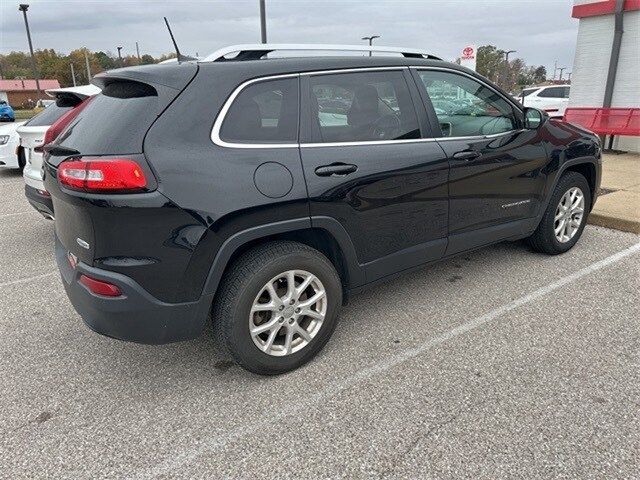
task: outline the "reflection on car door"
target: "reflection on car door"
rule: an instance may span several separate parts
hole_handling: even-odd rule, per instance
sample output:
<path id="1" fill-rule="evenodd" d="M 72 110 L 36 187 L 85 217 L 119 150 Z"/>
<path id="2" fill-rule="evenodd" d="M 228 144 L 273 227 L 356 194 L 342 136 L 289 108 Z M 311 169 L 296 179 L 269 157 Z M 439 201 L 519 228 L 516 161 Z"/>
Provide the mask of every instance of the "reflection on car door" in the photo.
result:
<path id="1" fill-rule="evenodd" d="M 315 74 L 303 76 L 303 109 L 301 139 L 301 156 L 309 194 L 311 219 L 327 216 L 339 221 L 352 239 L 360 264 L 364 265 L 367 281 L 372 281 L 386 275 L 441 257 L 446 247 L 448 212 L 447 190 L 448 162 L 437 142 L 420 139 L 422 123 L 426 118 L 423 110 L 416 112 L 415 105 L 420 100 L 409 74 L 400 68 L 381 71 L 364 71 L 347 73 Z"/>
<path id="2" fill-rule="evenodd" d="M 519 111 L 499 93 L 467 74 L 441 69 L 413 69 L 414 77 L 427 104 L 427 109 L 441 126 L 442 135 L 438 140 L 450 162 L 449 203 L 449 243 L 446 254 L 452 254 L 499 240 L 514 237 L 526 231 L 539 210 L 545 179 L 542 169 L 546 163 L 546 154 L 538 131 L 522 129 Z M 454 104 L 450 111 L 439 111 L 431 106 L 430 100 L 435 103 L 446 99 Z"/>

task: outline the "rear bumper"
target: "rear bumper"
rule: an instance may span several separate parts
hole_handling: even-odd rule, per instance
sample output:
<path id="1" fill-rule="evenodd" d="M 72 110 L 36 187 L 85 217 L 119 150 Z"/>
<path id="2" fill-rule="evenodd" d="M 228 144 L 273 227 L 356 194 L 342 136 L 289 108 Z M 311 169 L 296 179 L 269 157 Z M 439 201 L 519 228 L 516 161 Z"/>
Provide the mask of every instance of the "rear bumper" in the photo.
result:
<path id="1" fill-rule="evenodd" d="M 6 144 L 0 146 L 0 168 L 19 168 L 18 157 L 16 151 L 16 142 L 11 141 Z"/>
<path id="2" fill-rule="evenodd" d="M 200 335 L 207 321 L 213 295 L 206 295 L 196 302 L 174 304 L 162 302 L 151 295 L 132 279 L 124 275 L 92 267 L 80 262 L 72 269 L 67 256 L 67 251 L 56 236 L 56 259 L 66 293 L 75 309 L 89 327 L 98 333 L 122 340 L 148 344 L 160 344 L 191 339 Z M 81 274 L 85 275 L 117 285 L 124 294 L 119 297 L 106 297 L 95 295 L 78 281 Z"/>
<path id="3" fill-rule="evenodd" d="M 54 212 L 52 199 L 50 195 L 44 195 L 35 188 L 25 184 L 25 195 L 30 204 L 40 213 L 47 218 L 52 219 L 54 218 Z"/>
<path id="4" fill-rule="evenodd" d="M 41 168 L 39 167 L 35 167 L 31 162 L 27 162 L 23 171 L 23 175 L 25 184 L 36 189 L 45 190 Z"/>

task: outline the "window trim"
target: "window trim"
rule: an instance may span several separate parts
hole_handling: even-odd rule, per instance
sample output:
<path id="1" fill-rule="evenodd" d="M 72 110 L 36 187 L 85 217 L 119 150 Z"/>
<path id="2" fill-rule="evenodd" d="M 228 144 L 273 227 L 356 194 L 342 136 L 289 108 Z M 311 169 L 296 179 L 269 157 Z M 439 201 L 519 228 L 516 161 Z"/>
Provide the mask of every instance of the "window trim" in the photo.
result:
<path id="1" fill-rule="evenodd" d="M 480 83 L 493 91 L 514 107 L 516 111 L 522 113 L 522 108 L 515 102 L 507 98 L 490 85 L 474 76 L 458 70 L 445 67 L 417 66 L 393 66 L 389 67 L 370 67 L 322 70 L 285 74 L 272 75 L 250 79 L 242 83 L 234 89 L 223 105 L 214 122 L 210 137 L 213 143 L 221 147 L 230 148 L 250 149 L 307 148 L 331 147 L 344 146 L 356 146 L 416 143 L 424 143 L 440 141 L 489 139 L 523 131 L 526 129 L 516 129 L 495 134 L 457 137 L 437 137 L 413 139 L 356 141 L 349 142 L 303 143 L 299 142 L 293 143 L 246 143 L 226 142 L 220 138 L 220 129 L 231 106 L 240 93 L 247 87 L 258 82 L 287 78 L 291 78 L 307 76 L 375 71 L 408 71 L 431 70 L 445 71 L 451 73 L 466 76 Z M 302 110 L 300 104 L 299 114 Z"/>

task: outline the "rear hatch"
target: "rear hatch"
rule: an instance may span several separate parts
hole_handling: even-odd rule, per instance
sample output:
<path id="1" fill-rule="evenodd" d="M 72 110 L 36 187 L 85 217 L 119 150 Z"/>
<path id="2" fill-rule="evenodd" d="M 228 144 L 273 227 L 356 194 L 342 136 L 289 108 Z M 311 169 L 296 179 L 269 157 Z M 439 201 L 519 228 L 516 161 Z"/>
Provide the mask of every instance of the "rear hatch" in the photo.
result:
<path id="1" fill-rule="evenodd" d="M 115 70 L 96 76 L 93 81 L 103 91 L 91 99 L 53 143 L 45 148 L 45 185 L 52 195 L 56 215 L 55 226 L 56 234 L 64 247 L 82 261 L 92 266 L 95 259 L 108 259 L 108 265 L 131 265 L 136 262 L 143 264 L 144 245 L 139 245 L 133 228 L 146 228 L 167 202 L 157 190 L 158 185 L 154 174 L 143 153 L 144 137 L 153 123 L 185 87 L 195 75 L 198 66 L 191 64 L 175 65 L 156 65 Z M 67 184 L 61 186 L 58 177 L 59 170 L 63 180 L 70 165 L 87 165 L 87 171 L 131 165 L 138 167 L 136 175 L 144 177 L 144 186 L 96 190 L 90 181 L 75 189 Z"/>
<path id="2" fill-rule="evenodd" d="M 24 149 L 26 164 L 24 172 L 25 182 L 32 187 L 42 189 L 43 153 L 41 148 L 45 139 L 45 135 L 50 126 L 78 105 L 86 98 L 99 92 L 98 88 L 92 85 L 64 88 L 47 90 L 46 93 L 57 100 L 48 106 L 41 112 L 28 121 L 17 130 L 20 140 L 20 144 Z"/>
<path id="3" fill-rule="evenodd" d="M 35 188 L 42 188 L 42 152 L 38 150 L 43 144 L 45 134 L 49 126 L 74 107 L 70 106 L 60 107 L 53 103 L 16 130 L 20 138 L 20 144 L 24 149 L 26 163 L 24 174 L 27 184 Z"/>

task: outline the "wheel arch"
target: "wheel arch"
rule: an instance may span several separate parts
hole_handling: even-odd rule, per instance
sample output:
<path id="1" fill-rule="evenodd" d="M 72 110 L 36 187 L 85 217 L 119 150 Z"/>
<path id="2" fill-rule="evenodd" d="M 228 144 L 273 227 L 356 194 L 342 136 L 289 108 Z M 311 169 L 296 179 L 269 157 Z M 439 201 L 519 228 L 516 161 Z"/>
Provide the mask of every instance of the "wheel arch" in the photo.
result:
<path id="1" fill-rule="evenodd" d="M 203 295 L 214 294 L 217 290 L 224 273 L 233 262 L 249 249 L 264 243 L 281 240 L 294 241 L 308 245 L 323 253 L 332 263 L 336 269 L 342 281 L 343 287 L 343 299 L 347 299 L 348 291 L 365 283 L 364 271 L 357 261 L 353 244 L 347 233 L 339 222 L 329 217 L 316 217 L 291 220 L 258 226 L 237 233 L 230 237 L 222 246 L 216 255 L 206 280 Z"/>
<path id="2" fill-rule="evenodd" d="M 585 177 L 588 183 L 590 188 L 591 198 L 591 204 L 588 208 L 592 208 L 596 198 L 597 194 L 596 190 L 597 186 L 597 172 L 595 162 L 589 161 L 585 161 L 578 163 L 572 164 L 568 166 L 561 172 L 560 176 L 570 171 L 578 173 Z"/>
<path id="3" fill-rule="evenodd" d="M 585 177 L 590 187 L 591 197 L 591 203 L 590 208 L 592 207 L 597 196 L 597 192 L 600 182 L 600 170 L 598 160 L 594 157 L 582 157 L 565 161 L 558 170 L 551 186 L 547 193 L 544 206 L 541 213 L 540 217 L 542 216 L 555 189 L 562 176 L 569 171 L 573 171 L 579 173 Z"/>

